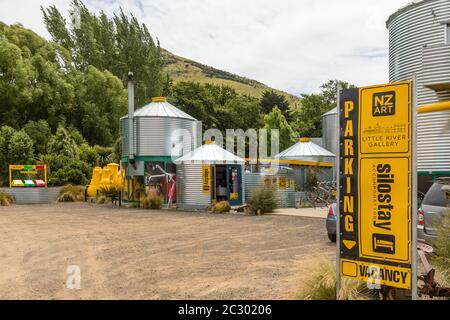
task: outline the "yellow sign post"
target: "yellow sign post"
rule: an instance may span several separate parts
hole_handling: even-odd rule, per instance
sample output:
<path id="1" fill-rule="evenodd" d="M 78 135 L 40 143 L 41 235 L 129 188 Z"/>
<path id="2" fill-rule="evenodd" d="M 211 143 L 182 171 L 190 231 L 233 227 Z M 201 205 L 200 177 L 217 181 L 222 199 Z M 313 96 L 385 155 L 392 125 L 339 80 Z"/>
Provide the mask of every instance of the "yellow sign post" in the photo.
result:
<path id="1" fill-rule="evenodd" d="M 411 290 L 412 279 L 413 209 L 412 201 L 413 193 L 412 183 L 413 173 L 412 151 L 413 131 L 412 82 L 408 81 L 398 83 L 345 90 L 340 93 L 339 114 L 340 140 L 339 161 L 339 211 L 340 215 L 339 226 L 339 267 L 341 276 L 361 280 L 380 285 L 386 285 Z"/>

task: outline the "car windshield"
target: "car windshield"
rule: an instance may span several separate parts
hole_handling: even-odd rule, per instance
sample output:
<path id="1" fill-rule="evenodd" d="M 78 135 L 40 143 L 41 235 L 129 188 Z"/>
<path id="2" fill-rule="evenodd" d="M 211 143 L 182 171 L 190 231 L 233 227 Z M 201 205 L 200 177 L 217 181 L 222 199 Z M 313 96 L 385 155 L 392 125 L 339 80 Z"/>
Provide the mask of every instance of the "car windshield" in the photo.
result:
<path id="1" fill-rule="evenodd" d="M 427 205 L 443 207 L 447 207 L 450 206 L 450 199 L 447 198 L 446 193 L 446 192 L 442 190 L 443 184 L 436 183 L 435 182 L 427 193 L 423 201 L 423 204 Z"/>

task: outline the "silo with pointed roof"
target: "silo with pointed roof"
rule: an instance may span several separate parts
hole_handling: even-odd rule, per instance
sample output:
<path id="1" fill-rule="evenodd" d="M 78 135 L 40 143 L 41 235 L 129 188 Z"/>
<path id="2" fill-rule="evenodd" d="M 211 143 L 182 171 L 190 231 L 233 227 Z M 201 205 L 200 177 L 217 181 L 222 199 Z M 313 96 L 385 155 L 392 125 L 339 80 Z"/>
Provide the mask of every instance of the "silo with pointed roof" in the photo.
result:
<path id="1" fill-rule="evenodd" d="M 206 144 L 185 155 L 174 161 L 177 171 L 177 208 L 184 210 L 203 210 L 211 205 L 215 201 L 227 201 L 233 206 L 241 205 L 245 202 L 243 184 L 245 160 L 236 156 L 219 146 L 214 141 L 206 141 Z"/>
<path id="2" fill-rule="evenodd" d="M 123 201 L 138 201 L 150 193 L 155 193 L 153 189 L 167 200 L 167 182 L 157 177 L 169 174 L 175 174 L 176 170 L 173 160 L 177 158 L 184 152 L 193 150 L 201 144 L 201 122 L 171 104 L 163 97 L 154 97 L 150 103 L 131 113 L 133 119 L 128 115 L 120 118 L 122 157 L 122 167 L 125 173 L 126 182 L 123 192 Z M 134 130 L 129 130 L 131 122 Z M 133 134 L 132 140 L 129 138 Z"/>

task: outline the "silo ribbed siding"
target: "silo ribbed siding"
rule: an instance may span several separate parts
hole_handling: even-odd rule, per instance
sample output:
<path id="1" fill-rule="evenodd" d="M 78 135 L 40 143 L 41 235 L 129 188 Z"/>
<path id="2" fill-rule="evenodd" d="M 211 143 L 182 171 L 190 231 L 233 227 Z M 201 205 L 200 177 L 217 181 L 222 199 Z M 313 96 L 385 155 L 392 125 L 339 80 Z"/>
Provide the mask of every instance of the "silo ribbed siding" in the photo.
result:
<path id="1" fill-rule="evenodd" d="M 177 166 L 177 203 L 182 206 L 199 207 L 208 207 L 211 203 L 211 193 L 203 193 L 202 188 L 202 164 L 182 164 Z"/>
<path id="2" fill-rule="evenodd" d="M 445 23 L 450 23 L 450 0 L 425 0 L 418 3 L 410 5 L 400 10 L 391 16 L 387 23 L 389 31 L 389 59 L 390 81 L 394 82 L 411 79 L 413 73 L 417 73 L 418 79 L 418 102 L 419 106 L 450 100 L 450 90 L 441 87 L 438 92 L 426 86 L 435 87 L 439 84 L 450 84 L 450 45 L 446 44 Z M 450 172 L 450 111 L 444 111 L 418 115 L 418 172 Z"/>
<path id="3" fill-rule="evenodd" d="M 186 129 L 191 135 L 191 140 L 190 145 L 186 145 L 192 150 L 197 146 L 197 122 L 186 119 L 173 118 L 143 117 L 135 117 L 134 120 L 135 125 L 134 130 L 135 134 L 134 134 L 135 156 L 171 156 L 173 142 L 172 141 L 172 133 L 179 129 Z M 121 119 L 122 147 L 122 153 L 127 156 L 128 153 L 128 119 L 126 118 Z M 187 143 L 187 140 L 182 140 L 186 143 Z"/>

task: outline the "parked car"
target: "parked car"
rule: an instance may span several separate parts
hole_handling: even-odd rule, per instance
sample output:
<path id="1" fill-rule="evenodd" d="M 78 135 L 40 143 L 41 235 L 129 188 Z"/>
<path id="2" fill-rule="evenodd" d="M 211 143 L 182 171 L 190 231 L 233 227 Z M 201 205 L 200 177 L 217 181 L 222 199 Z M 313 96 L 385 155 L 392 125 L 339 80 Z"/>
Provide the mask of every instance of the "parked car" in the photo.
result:
<path id="1" fill-rule="evenodd" d="M 428 243 L 433 243 L 437 235 L 437 227 L 441 225 L 445 216 L 450 217 L 450 178 L 439 178 L 433 184 L 426 194 L 418 211 L 418 238 L 424 240 Z"/>
<path id="2" fill-rule="evenodd" d="M 336 203 L 334 203 L 328 206 L 328 213 L 326 221 L 326 227 L 329 240 L 333 242 L 336 242 L 336 214 L 335 216 L 336 208 Z"/>

